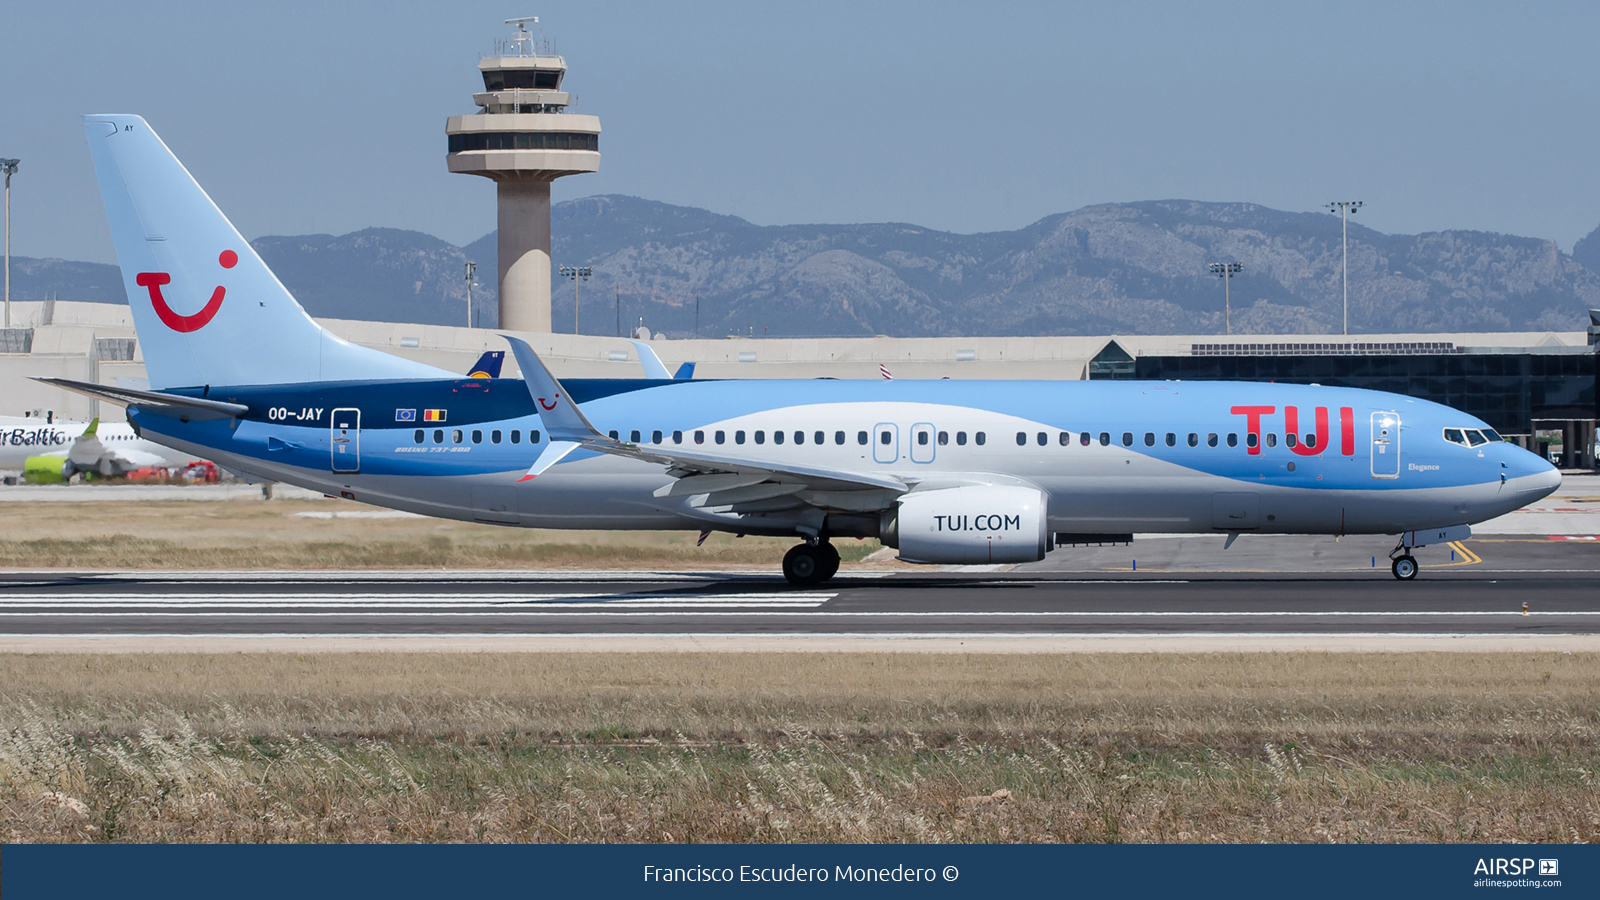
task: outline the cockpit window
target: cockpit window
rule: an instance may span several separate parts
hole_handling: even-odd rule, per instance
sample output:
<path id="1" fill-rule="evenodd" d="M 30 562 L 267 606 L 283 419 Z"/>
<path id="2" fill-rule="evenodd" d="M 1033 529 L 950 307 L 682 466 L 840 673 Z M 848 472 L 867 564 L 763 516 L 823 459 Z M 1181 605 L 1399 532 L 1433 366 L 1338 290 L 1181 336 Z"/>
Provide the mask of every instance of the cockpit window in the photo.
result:
<path id="1" fill-rule="evenodd" d="M 1482 429 L 1483 435 L 1492 442 L 1500 442 L 1504 440 L 1494 429 Z"/>
<path id="2" fill-rule="evenodd" d="M 1488 440 L 1479 430 L 1467 430 L 1466 433 L 1470 446 L 1475 447 L 1479 446 L 1488 442 Z"/>
<path id="3" fill-rule="evenodd" d="M 1446 428 L 1443 433 L 1445 441 L 1465 445 L 1466 445 L 1466 440 L 1462 429 L 1456 428 Z"/>

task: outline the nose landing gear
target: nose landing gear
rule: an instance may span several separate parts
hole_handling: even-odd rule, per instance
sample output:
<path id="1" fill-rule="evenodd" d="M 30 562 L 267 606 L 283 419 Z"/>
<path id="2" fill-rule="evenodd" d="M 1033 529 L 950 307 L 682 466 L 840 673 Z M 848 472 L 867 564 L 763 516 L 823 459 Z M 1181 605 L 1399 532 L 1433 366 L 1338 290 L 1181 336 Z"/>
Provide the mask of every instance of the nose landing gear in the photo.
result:
<path id="1" fill-rule="evenodd" d="M 823 583 L 835 576 L 840 564 L 840 557 L 836 547 L 824 540 L 815 544 L 801 544 L 794 547 L 785 555 L 783 562 L 783 575 L 793 586 L 802 587 Z"/>
<path id="2" fill-rule="evenodd" d="M 1391 567 L 1392 573 L 1396 579 L 1409 581 L 1415 578 L 1419 568 L 1415 558 L 1407 554 L 1393 559 Z"/>

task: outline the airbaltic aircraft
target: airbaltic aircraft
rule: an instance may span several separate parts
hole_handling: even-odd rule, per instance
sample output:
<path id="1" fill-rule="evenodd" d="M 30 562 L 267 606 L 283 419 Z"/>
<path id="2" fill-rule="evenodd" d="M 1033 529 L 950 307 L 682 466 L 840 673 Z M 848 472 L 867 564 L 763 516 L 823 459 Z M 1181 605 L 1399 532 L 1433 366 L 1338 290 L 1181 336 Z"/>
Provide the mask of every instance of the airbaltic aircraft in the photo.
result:
<path id="1" fill-rule="evenodd" d="M 873 536 L 919 564 L 1039 561 L 1055 547 L 1154 532 L 1240 534 L 1400 534 L 1391 557 L 1396 578 L 1411 579 L 1418 569 L 1409 548 L 1468 537 L 1472 524 L 1509 512 L 1554 491 L 1561 476 L 1546 460 L 1500 440 L 1485 423 L 1442 405 L 1381 392 L 1318 386 L 1226 382 L 754 381 L 671 379 L 557 381 L 525 340 L 507 337 L 523 378 L 468 378 L 345 342 L 311 320 L 142 117 L 93 114 L 84 121 L 152 389 L 141 391 L 49 379 L 52 383 L 124 403 L 139 432 L 239 471 L 377 505 L 442 517 L 515 526 L 578 529 L 679 529 L 798 537 L 782 568 L 800 586 L 829 579 L 839 566 L 832 539 Z"/>

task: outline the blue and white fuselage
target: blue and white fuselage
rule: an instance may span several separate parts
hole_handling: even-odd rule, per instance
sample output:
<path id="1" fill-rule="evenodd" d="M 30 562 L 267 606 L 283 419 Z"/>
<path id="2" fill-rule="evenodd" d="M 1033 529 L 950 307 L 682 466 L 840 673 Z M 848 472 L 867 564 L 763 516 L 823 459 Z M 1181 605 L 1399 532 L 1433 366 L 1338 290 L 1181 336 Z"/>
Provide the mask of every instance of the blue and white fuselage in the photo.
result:
<path id="1" fill-rule="evenodd" d="M 153 391 L 119 393 L 140 433 L 240 471 L 382 506 L 442 517 L 528 527 L 715 530 L 803 537 L 784 570 L 798 584 L 827 578 L 838 565 L 830 537 L 875 536 L 918 563 L 1040 559 L 1059 540 L 1138 533 L 1447 534 L 1520 507 L 1555 490 L 1560 476 L 1547 461 L 1499 439 L 1484 422 L 1439 404 L 1381 392 L 1286 384 L 1148 382 L 555 380 L 527 344 L 509 337 L 524 378 L 463 378 L 336 339 L 310 320 L 141 118 L 90 115 L 87 129 Z"/>

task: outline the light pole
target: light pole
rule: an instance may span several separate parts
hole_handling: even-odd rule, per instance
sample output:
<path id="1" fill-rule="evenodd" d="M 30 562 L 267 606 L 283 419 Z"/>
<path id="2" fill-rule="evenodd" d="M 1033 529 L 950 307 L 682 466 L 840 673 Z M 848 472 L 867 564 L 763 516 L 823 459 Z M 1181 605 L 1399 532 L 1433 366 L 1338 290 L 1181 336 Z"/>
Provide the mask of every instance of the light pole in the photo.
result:
<path id="1" fill-rule="evenodd" d="M 9 249 L 10 227 L 10 205 L 9 201 L 11 177 L 18 169 L 20 159 L 0 159 L 0 168 L 4 174 L 4 217 L 5 221 L 4 254 L 4 327 L 11 328 L 11 306 L 9 293 L 10 279 L 10 253 Z"/>
<path id="2" fill-rule="evenodd" d="M 1209 271 L 1221 278 L 1224 282 L 1225 288 L 1225 334 L 1231 334 L 1231 302 L 1229 286 L 1232 277 L 1242 271 L 1242 263 L 1234 262 L 1230 263 L 1212 263 L 1208 264 Z"/>
<path id="3" fill-rule="evenodd" d="M 561 266 L 558 270 L 559 274 L 572 280 L 574 287 L 574 334 L 579 334 L 578 291 L 578 279 L 586 281 L 592 276 L 592 266 L 579 267 Z"/>
<path id="4" fill-rule="evenodd" d="M 474 285 L 474 281 L 476 265 L 475 261 L 466 261 L 465 266 L 466 296 L 467 310 L 467 328 L 473 327 L 472 302 L 472 289 Z"/>
<path id="5" fill-rule="evenodd" d="M 1348 336 L 1348 215 L 1353 214 L 1363 206 L 1365 202 L 1359 201 L 1336 201 L 1328 203 L 1326 207 L 1330 213 L 1336 213 L 1340 215 L 1342 220 L 1343 274 L 1343 333 Z"/>

